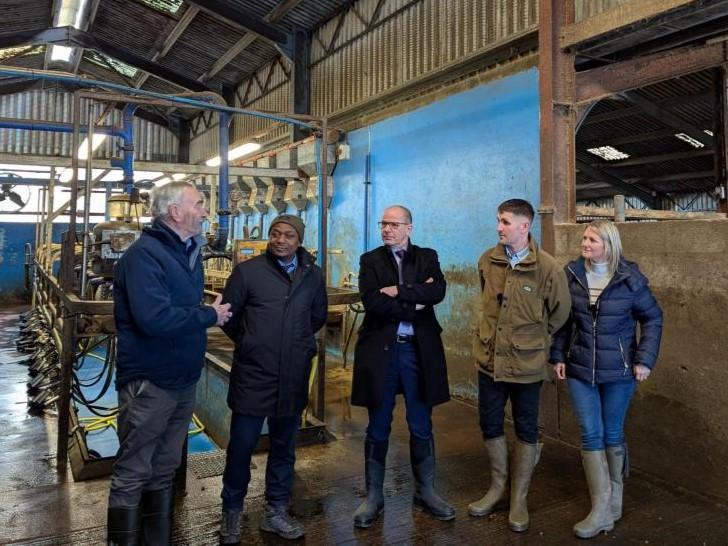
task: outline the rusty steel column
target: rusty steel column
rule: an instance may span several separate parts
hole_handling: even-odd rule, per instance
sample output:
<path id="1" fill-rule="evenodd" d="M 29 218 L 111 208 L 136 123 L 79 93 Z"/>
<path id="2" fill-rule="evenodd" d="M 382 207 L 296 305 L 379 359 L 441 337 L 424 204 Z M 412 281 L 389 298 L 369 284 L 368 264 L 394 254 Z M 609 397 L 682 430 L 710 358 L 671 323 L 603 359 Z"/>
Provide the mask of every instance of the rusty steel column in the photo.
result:
<path id="1" fill-rule="evenodd" d="M 727 174 L 728 148 L 727 127 L 728 121 L 726 114 L 727 100 L 727 89 L 728 81 L 726 67 L 719 67 L 714 72 L 714 129 L 714 158 L 716 189 L 718 193 L 717 212 L 728 212 L 728 178 Z"/>
<path id="2" fill-rule="evenodd" d="M 574 19 L 574 0 L 542 0 L 539 4 L 539 66 L 541 203 L 539 208 L 543 248 L 553 253 L 555 249 L 554 224 L 575 222 L 575 143 L 576 109 L 574 105 L 575 83 L 574 54 L 562 52 L 559 46 L 559 38 L 563 26 L 572 23 Z"/>

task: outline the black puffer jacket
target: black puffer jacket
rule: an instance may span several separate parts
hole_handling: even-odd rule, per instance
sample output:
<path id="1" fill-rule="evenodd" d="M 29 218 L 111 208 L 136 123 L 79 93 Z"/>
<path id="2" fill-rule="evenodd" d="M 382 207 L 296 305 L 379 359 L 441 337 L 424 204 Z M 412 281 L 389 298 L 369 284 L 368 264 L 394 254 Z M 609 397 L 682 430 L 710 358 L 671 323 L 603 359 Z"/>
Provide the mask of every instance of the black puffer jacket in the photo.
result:
<path id="1" fill-rule="evenodd" d="M 232 411 L 248 415 L 281 417 L 296 415 L 304 409 L 308 400 L 308 383 L 312 357 L 317 353 L 314 335 L 325 323 L 327 315 L 327 300 L 325 284 L 320 268 L 314 264 L 312 256 L 301 247 L 298 252 L 298 265 L 292 281 L 279 265 L 275 257 L 268 253 L 243 262 L 235 267 L 226 285 L 222 301 L 231 304 L 232 318 L 222 329 L 236 343 L 228 396 L 228 404 Z"/>
<path id="2" fill-rule="evenodd" d="M 551 363 L 565 362 L 567 376 L 593 383 L 603 383 L 623 380 L 633 377 L 633 365 L 640 364 L 653 369 L 658 356 L 662 330 L 662 312 L 650 289 L 647 278 L 639 271 L 637 264 L 622 259 L 615 274 L 597 301 L 594 314 L 590 308 L 585 262 L 582 257 L 565 266 L 572 302 L 572 308 L 569 320 L 554 336 L 549 359 Z M 639 321 L 641 327 L 639 342 L 636 336 L 636 325 Z"/>

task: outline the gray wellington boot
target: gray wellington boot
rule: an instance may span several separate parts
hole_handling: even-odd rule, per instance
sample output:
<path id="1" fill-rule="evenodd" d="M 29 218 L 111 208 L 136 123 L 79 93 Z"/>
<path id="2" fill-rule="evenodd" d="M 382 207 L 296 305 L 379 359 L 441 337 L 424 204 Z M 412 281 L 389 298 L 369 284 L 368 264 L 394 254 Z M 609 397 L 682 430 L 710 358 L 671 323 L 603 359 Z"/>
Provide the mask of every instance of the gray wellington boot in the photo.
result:
<path id="1" fill-rule="evenodd" d="M 529 444 L 516 440 L 512 466 L 509 520 L 509 527 L 512 531 L 519 532 L 525 531 L 529 528 L 530 520 L 527 504 L 527 497 L 533 471 L 540 457 L 542 443 Z"/>
<path id="2" fill-rule="evenodd" d="M 481 517 L 486 516 L 492 512 L 498 502 L 500 502 L 506 495 L 508 488 L 508 448 L 505 436 L 499 436 L 501 437 L 489 439 L 485 441 L 486 447 L 489 457 L 491 476 L 490 485 L 486 494 L 480 499 L 468 505 L 468 511 L 471 516 Z"/>
<path id="3" fill-rule="evenodd" d="M 358 528 L 369 528 L 383 510 L 384 506 L 383 488 L 383 484 L 385 472 L 386 456 L 388 448 L 388 441 L 382 442 L 375 442 L 367 438 L 365 442 L 365 477 L 367 492 L 367 498 L 359 505 L 354 514 L 354 526 Z"/>
<path id="4" fill-rule="evenodd" d="M 582 460 L 591 498 L 591 510 L 585 519 L 574 525 L 574 534 L 580 538 L 592 538 L 603 532 L 611 531 L 614 527 L 614 521 L 611 510 L 610 503 L 611 491 L 610 478 L 605 451 L 600 449 L 599 451 L 582 451 Z"/>
<path id="5" fill-rule="evenodd" d="M 606 448 L 606 454 L 611 483 L 611 498 L 610 502 L 612 514 L 615 522 L 621 519 L 622 515 L 623 493 L 623 478 L 628 476 L 629 467 L 627 445 L 625 444 L 621 446 L 611 447 Z"/>

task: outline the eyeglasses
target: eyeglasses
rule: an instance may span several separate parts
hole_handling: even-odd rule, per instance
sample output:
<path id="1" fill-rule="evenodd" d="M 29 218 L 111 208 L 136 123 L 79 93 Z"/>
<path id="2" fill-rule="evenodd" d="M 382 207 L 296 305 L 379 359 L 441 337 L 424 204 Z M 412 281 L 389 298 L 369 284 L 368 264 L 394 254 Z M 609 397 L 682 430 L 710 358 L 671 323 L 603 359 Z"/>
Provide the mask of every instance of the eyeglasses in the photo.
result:
<path id="1" fill-rule="evenodd" d="M 382 229 L 389 227 L 393 229 L 397 229 L 403 226 L 409 225 L 409 223 L 405 222 L 397 222 L 379 221 L 378 224 L 379 228 Z"/>

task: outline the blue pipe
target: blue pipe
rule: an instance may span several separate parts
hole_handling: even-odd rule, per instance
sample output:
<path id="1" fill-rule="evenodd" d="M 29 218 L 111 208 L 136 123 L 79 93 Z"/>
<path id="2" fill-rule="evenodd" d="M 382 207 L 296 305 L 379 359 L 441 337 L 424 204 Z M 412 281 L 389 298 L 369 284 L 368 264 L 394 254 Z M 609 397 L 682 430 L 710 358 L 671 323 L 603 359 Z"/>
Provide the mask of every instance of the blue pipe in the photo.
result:
<path id="1" fill-rule="evenodd" d="M 120 131 L 120 135 L 123 140 L 122 150 L 123 156 L 121 162 L 112 158 L 111 162 L 112 166 L 123 168 L 123 184 L 125 193 L 131 193 L 133 188 L 134 180 L 134 122 L 133 117 L 138 105 L 134 104 L 127 104 L 122 111 L 122 127 Z"/>
<path id="2" fill-rule="evenodd" d="M 6 118 L 0 118 L 0 128 L 15 129 L 34 130 L 52 132 L 73 133 L 73 124 L 69 123 L 25 120 Z M 94 128 L 94 133 L 115 136 L 122 136 L 122 130 L 116 127 L 110 126 L 99 126 Z M 86 133 L 88 129 L 86 126 L 81 126 L 81 133 Z"/>
<path id="3" fill-rule="evenodd" d="M 364 253 L 368 252 L 370 239 L 370 205 L 369 207 L 370 196 L 369 198 L 371 182 L 371 154 L 369 151 L 365 157 L 365 168 L 364 191 Z"/>
<path id="4" fill-rule="evenodd" d="M 217 240 L 215 245 L 217 250 L 224 251 L 226 247 L 229 229 L 230 212 L 228 208 L 229 172 L 229 162 L 228 158 L 229 144 L 229 129 L 232 118 L 232 114 L 225 112 L 220 112 L 219 117 L 219 146 L 220 160 L 218 180 L 218 233 Z"/>
<path id="5" fill-rule="evenodd" d="M 255 111 L 220 105 L 183 97 L 134 88 L 100 80 L 88 79 L 56 72 L 46 72 L 27 69 L 4 67 L 0 67 L 0 76 L 9 76 L 33 79 L 38 79 L 68 83 L 90 87 L 101 87 L 117 91 L 127 95 L 151 97 L 177 103 L 191 106 L 196 108 L 210 110 L 232 114 L 241 114 L 253 116 L 310 128 L 314 128 L 310 123 L 296 119 Z"/>
<path id="6" fill-rule="evenodd" d="M 323 139 L 316 138 L 315 143 L 315 153 L 318 175 L 317 185 L 318 187 L 318 215 L 317 252 L 317 265 L 321 266 L 324 255 L 324 244 L 323 239 L 325 226 L 324 224 L 325 220 L 323 212 L 323 204 L 322 199 L 327 199 L 327 188 L 324 187 L 323 182 L 323 168 L 321 161 L 321 142 Z"/>

